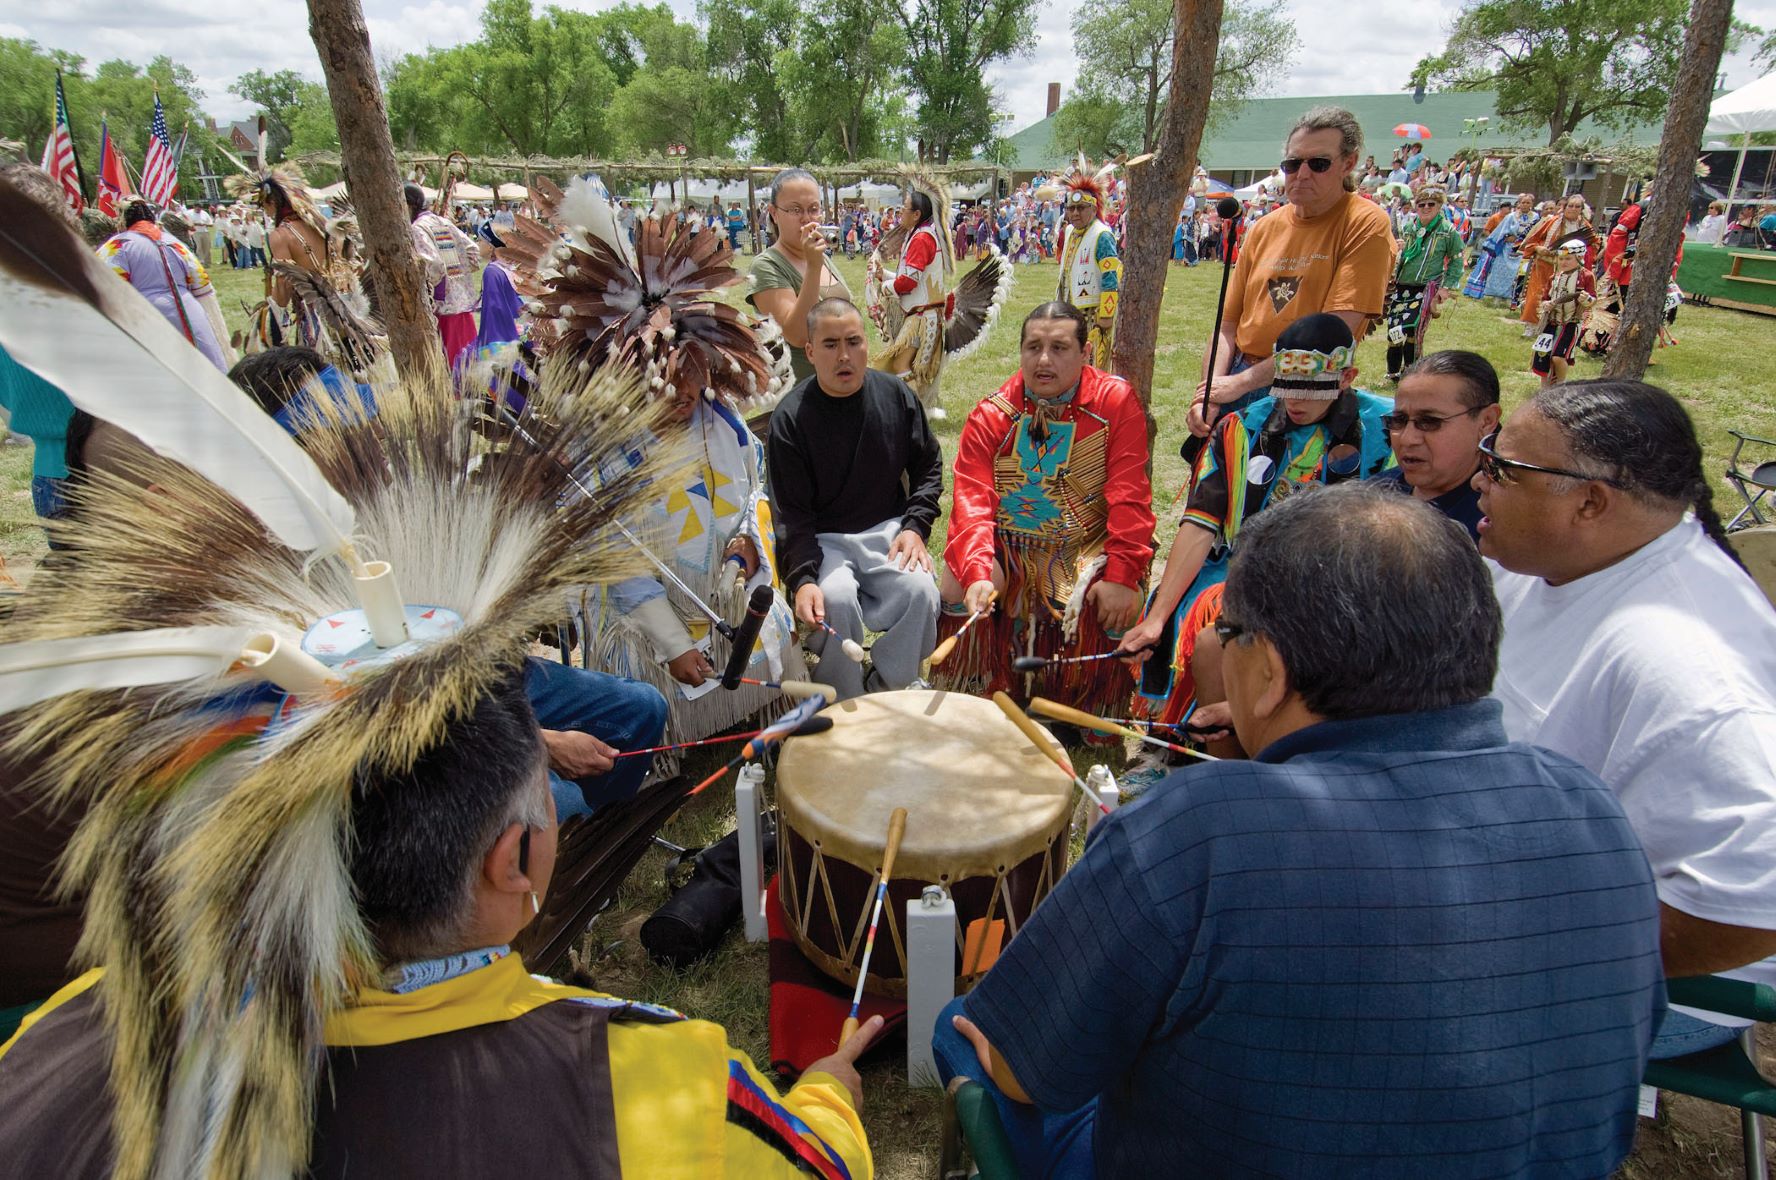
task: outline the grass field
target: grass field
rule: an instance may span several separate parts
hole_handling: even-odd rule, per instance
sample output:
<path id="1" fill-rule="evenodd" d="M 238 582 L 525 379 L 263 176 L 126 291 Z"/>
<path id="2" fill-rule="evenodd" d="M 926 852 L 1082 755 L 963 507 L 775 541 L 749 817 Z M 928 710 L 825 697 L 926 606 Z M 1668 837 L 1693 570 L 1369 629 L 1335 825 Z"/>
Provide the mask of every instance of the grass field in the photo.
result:
<path id="1" fill-rule="evenodd" d="M 725 1024 L 734 1043 L 760 1061 L 768 1061 L 766 952 L 732 937 L 710 959 L 680 974 L 648 962 L 635 936 L 641 921 L 664 900 L 663 854 L 655 851 L 630 878 L 612 911 L 599 919 L 582 946 L 586 973 L 601 989 L 670 1006 Z M 1768 434 L 1776 420 L 1776 389 L 1758 368 L 1776 346 L 1776 321 L 1726 310 L 1685 307 L 1674 330 L 1681 345 L 1661 352 L 1649 377 L 1681 397 L 1698 425 L 1720 506 L 1737 498 L 1720 477 L 1730 447 L 1729 426 Z M 1154 485 L 1161 546 L 1169 545 L 1174 504 L 1186 473 L 1178 454 L 1184 407 L 1198 375 L 1218 281 L 1217 267 L 1169 269 L 1152 404 L 1161 431 L 1155 445 Z M 936 1171 L 939 1100 L 934 1092 L 908 1090 L 897 1045 L 865 1066 L 865 1113 L 879 1174 L 892 1180 L 932 1177 Z M 1623 1173 L 1637 1178 L 1730 1175 L 1728 1161 L 1737 1160 L 1736 1123 L 1720 1108 L 1679 1100 L 1664 1111 Z M 985 348 L 945 371 L 943 403 L 950 416 L 936 427 L 947 453 L 953 454 L 966 410 L 1005 380 L 1016 366 L 1016 326 L 1028 309 L 1052 295 L 1054 269 L 1046 266 L 1019 268 L 1004 318 Z M 1430 328 L 1430 347 L 1467 347 L 1488 356 L 1503 374 L 1507 411 L 1534 390 L 1535 378 L 1528 372 L 1529 346 L 1515 320 L 1501 323 L 1501 309 L 1458 298 Z M 42 535 L 33 522 L 28 491 L 29 447 L 0 447 L 0 555 L 21 575 L 43 551 Z M 732 808 L 718 789 L 693 802 L 664 833 L 679 843 L 697 845 L 716 839 L 732 827 Z M 259 274 L 222 268 L 213 275 L 231 325 L 245 322 L 243 303 L 259 298 Z M 1359 383 L 1383 392 L 1383 344 L 1373 337 L 1358 349 Z M 863 290 L 863 261 L 838 258 L 837 264 L 855 293 Z M 1580 360 L 1576 376 L 1598 376 L 1599 362 Z M 714 759 L 694 761 L 688 768 L 713 767 Z M 941 547 L 942 521 L 932 546 Z"/>

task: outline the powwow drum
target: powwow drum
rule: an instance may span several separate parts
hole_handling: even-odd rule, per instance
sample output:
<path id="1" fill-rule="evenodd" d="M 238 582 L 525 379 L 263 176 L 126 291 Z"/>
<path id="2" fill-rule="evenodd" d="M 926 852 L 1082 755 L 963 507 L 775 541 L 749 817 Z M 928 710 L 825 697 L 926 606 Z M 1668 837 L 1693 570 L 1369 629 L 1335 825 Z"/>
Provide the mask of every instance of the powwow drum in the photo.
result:
<path id="1" fill-rule="evenodd" d="M 865 987 L 876 995 L 905 997 L 906 955 L 903 927 L 906 903 L 934 883 L 950 891 L 957 913 L 956 959 L 959 989 L 972 986 L 986 971 L 1000 943 L 1008 943 L 1064 871 L 1074 788 L 990 701 L 979 697 L 924 689 L 871 694 L 829 706 L 833 729 L 785 743 L 778 767 L 780 897 L 793 939 L 813 964 L 848 986 L 855 986 L 891 811 L 903 806 L 909 813 Z"/>

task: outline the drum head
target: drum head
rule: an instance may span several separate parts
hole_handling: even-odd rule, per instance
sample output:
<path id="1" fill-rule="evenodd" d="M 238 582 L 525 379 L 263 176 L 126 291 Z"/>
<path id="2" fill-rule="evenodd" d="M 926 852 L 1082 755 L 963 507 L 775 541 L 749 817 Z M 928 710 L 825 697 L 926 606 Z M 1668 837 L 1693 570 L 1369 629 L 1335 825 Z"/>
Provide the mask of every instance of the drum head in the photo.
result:
<path id="1" fill-rule="evenodd" d="M 1735 532 L 1729 536 L 1729 540 L 1752 576 L 1768 598 L 1776 605 L 1776 525 L 1765 525 Z"/>
<path id="2" fill-rule="evenodd" d="M 785 742 L 777 770 L 778 800 L 786 823 L 820 846 L 822 853 L 862 867 L 879 865 L 892 810 L 904 806 L 909 816 L 894 876 L 936 881 L 997 872 L 1041 850 L 1070 817 L 1075 788 L 990 700 L 954 692 L 909 690 L 869 694 L 833 705 L 822 713 L 835 721 L 830 731 Z"/>

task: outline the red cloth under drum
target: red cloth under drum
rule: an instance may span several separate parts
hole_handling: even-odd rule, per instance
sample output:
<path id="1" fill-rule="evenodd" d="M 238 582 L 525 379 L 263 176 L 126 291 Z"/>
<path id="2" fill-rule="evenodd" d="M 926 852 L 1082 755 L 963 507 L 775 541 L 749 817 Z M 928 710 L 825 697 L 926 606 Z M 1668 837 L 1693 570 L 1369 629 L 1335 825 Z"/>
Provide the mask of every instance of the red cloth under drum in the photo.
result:
<path id="1" fill-rule="evenodd" d="M 771 1065 L 781 1076 L 798 1077 L 811 1063 L 837 1050 L 839 1033 L 850 1011 L 852 991 L 811 964 L 797 947 L 783 914 L 775 877 L 767 888 L 766 904 L 769 944 L 769 1032 Z M 905 1032 L 906 1002 L 865 993 L 860 1011 L 860 1022 L 881 1014 L 887 1023 L 868 1053 L 877 1053 L 886 1042 L 901 1042 Z"/>

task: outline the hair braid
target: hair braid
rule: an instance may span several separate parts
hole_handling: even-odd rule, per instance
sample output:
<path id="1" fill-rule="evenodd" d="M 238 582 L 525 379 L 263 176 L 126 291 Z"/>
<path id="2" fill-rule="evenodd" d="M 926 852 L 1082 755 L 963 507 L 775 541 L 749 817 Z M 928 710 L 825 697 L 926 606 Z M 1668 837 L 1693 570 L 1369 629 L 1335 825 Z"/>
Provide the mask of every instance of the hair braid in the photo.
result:
<path id="1" fill-rule="evenodd" d="M 1743 560 L 1732 545 L 1719 515 L 1712 503 L 1712 488 L 1705 478 L 1699 482 L 1699 491 L 1692 501 L 1695 514 L 1705 534 L 1742 570 L 1746 569 Z"/>

